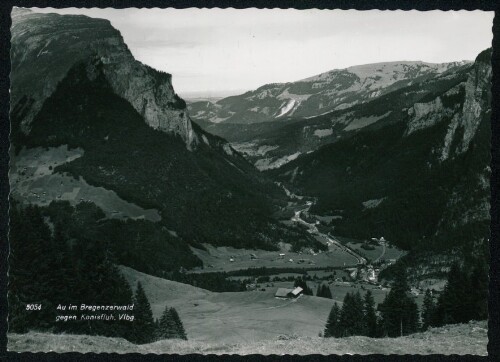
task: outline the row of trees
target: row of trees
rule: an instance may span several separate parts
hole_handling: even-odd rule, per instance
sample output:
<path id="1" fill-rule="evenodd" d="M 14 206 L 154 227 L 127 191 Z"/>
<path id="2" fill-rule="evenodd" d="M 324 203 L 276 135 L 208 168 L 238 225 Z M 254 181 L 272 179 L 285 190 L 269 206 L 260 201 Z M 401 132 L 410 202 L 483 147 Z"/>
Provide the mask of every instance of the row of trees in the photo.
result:
<path id="1" fill-rule="evenodd" d="M 363 299 L 359 292 L 353 293 L 347 293 L 345 297 L 341 309 L 336 302 L 330 312 L 324 331 L 324 337 L 344 337 L 358 335 L 363 335 L 373 337 L 379 337 L 379 327 L 377 317 L 374 306 L 375 305 L 371 291 L 368 291 Z"/>
<path id="2" fill-rule="evenodd" d="M 328 285 L 323 284 L 319 284 L 317 288 L 316 295 L 318 297 L 320 297 L 332 299 L 333 297 L 329 287 L 328 286 Z"/>
<path id="3" fill-rule="evenodd" d="M 472 320 L 483 320 L 488 318 L 488 270 L 485 264 L 477 261 L 471 270 L 467 266 L 461 267 L 456 264 L 451 267 L 445 288 L 436 301 L 430 290 L 427 290 L 424 299 L 421 316 L 418 307 L 411 294 L 404 269 L 400 269 L 386 298 L 376 308 L 372 293 L 369 289 L 362 298 L 359 292 L 349 293 L 344 297 L 342 309 L 335 303 L 330 312 L 324 331 L 324 337 L 344 337 L 358 335 L 373 337 L 396 337 L 406 335 L 425 330 L 432 326 L 441 326 L 447 324 L 466 323 Z"/>

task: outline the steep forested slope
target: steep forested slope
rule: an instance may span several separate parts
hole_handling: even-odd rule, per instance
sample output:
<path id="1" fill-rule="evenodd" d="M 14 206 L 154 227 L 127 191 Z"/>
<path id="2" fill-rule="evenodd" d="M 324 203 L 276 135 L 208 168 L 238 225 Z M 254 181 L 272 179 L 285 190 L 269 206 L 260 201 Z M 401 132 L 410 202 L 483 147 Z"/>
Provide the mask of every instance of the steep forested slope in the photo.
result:
<path id="1" fill-rule="evenodd" d="M 384 237 L 403 248 L 424 251 L 462 250 L 468 256 L 483 252 L 477 247 L 489 237 L 489 214 L 490 110 L 491 48 L 479 55 L 474 65 L 460 82 L 454 82 L 420 100 L 404 112 L 399 112 L 399 119 L 367 128 L 333 144 L 327 145 L 280 168 L 269 172 L 274 177 L 295 187 L 303 194 L 314 195 L 319 199 L 311 211 L 318 214 L 339 215 L 332 223 L 333 233 L 358 238 Z"/>

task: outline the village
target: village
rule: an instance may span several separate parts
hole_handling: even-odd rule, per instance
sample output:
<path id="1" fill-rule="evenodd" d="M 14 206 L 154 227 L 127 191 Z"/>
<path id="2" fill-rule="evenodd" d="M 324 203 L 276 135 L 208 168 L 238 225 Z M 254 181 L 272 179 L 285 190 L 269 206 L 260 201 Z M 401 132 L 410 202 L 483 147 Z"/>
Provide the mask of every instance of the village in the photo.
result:
<path id="1" fill-rule="evenodd" d="M 304 288 L 297 286 L 297 280 L 303 280 L 316 296 L 318 288 L 325 286 L 329 288 L 333 299 L 341 303 L 345 295 L 350 292 L 371 290 L 377 303 L 381 303 L 390 289 L 387 282 L 379 280 L 379 275 L 382 270 L 395 263 L 404 253 L 382 237 L 361 242 L 337 237 L 334 243 L 329 244 L 329 249 L 324 252 L 316 252 L 306 249 L 299 252 L 288 250 L 273 251 L 236 249 L 229 247 L 215 247 L 208 244 L 204 245 L 206 250 L 192 248 L 193 252 L 204 261 L 204 267 L 188 271 L 188 273 L 206 273 L 223 272 L 227 274 L 229 279 L 246 282 L 245 287 L 247 292 L 264 292 L 268 295 L 280 299 L 298 300 L 304 293 Z M 424 289 L 412 288 L 411 293 L 419 300 L 423 298 Z M 369 245 L 371 250 L 364 250 L 362 245 Z M 350 253 L 346 252 L 349 247 Z"/>

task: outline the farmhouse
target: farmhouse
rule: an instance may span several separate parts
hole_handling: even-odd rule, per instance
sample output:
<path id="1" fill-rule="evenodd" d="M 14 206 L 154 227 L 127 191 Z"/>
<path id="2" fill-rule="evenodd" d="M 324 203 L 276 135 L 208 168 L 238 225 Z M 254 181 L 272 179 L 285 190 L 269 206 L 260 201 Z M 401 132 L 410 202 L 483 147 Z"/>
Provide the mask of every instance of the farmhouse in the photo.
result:
<path id="1" fill-rule="evenodd" d="M 301 287 L 297 287 L 294 289 L 282 288 L 278 288 L 278 289 L 275 294 L 276 299 L 277 298 L 287 298 L 291 299 L 292 298 L 296 298 L 302 294 L 303 290 Z"/>

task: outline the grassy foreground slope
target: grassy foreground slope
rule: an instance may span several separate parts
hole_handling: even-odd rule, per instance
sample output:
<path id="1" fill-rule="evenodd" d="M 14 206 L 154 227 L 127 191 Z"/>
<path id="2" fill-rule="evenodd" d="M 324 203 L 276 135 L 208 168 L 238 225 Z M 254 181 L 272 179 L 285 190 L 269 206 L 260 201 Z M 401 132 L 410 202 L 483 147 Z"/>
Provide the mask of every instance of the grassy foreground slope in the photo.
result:
<path id="1" fill-rule="evenodd" d="M 487 355 L 487 325 L 485 321 L 466 324 L 446 326 L 439 328 L 434 328 L 426 332 L 398 338 L 373 339 L 366 337 L 352 337 L 340 339 L 326 339 L 318 337 L 300 337 L 276 338 L 265 341 L 231 344 L 218 342 L 210 343 L 197 341 L 165 340 L 143 345 L 135 345 L 121 338 L 112 338 L 78 335 L 59 335 L 44 333 L 8 334 L 8 351 L 53 352 L 71 352 L 75 351 L 84 353 L 91 352 L 99 353 L 104 352 L 129 353 L 164 353 L 187 354 L 193 353 L 212 354 L 265 354 L 391 354 L 428 354 Z"/>
<path id="2" fill-rule="evenodd" d="M 217 293 L 176 282 L 151 276 L 126 267 L 121 267 L 122 273 L 132 287 L 140 281 L 150 302 L 154 317 L 159 318 L 166 305 L 173 307 L 178 311 L 189 339 L 211 343 L 249 343 L 274 339 L 281 335 L 297 335 L 311 337 L 317 336 L 323 329 L 334 300 L 309 296 L 303 296 L 294 301 L 277 299 L 273 296 L 277 288 L 266 288 L 266 291 L 233 292 Z"/>

